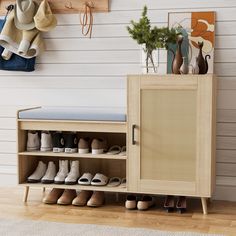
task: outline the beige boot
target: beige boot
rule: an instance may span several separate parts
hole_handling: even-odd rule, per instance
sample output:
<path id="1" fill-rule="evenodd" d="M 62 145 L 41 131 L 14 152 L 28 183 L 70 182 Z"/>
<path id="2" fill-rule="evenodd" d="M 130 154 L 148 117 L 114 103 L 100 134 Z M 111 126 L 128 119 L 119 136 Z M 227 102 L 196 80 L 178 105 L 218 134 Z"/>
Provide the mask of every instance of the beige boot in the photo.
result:
<path id="1" fill-rule="evenodd" d="M 151 207 L 154 206 L 155 202 L 153 197 L 146 195 L 145 196 L 144 195 L 140 201 L 138 201 L 137 206 L 138 210 L 147 210 Z"/>
<path id="2" fill-rule="evenodd" d="M 57 204 L 62 205 L 68 205 L 72 204 L 73 199 L 77 196 L 76 191 L 77 190 L 71 189 L 65 189 L 63 193 L 59 199 L 58 198 Z"/>
<path id="3" fill-rule="evenodd" d="M 94 192 L 90 191 L 82 190 L 73 201 L 72 204 L 72 205 L 79 206 L 84 206 L 86 205 L 88 201 L 91 197 L 93 193 Z"/>
<path id="4" fill-rule="evenodd" d="M 87 206 L 92 207 L 99 207 L 103 205 L 105 200 L 105 197 L 104 192 L 96 191 L 94 191 L 93 194 L 87 203 Z"/>
<path id="5" fill-rule="evenodd" d="M 136 209 L 137 205 L 137 197 L 133 195 L 128 195 L 126 199 L 125 205 L 126 209 L 127 209 L 131 210 Z"/>
<path id="6" fill-rule="evenodd" d="M 49 194 L 43 199 L 43 203 L 48 204 L 56 204 L 58 199 L 60 198 L 64 191 L 64 189 L 61 189 L 53 188 Z"/>

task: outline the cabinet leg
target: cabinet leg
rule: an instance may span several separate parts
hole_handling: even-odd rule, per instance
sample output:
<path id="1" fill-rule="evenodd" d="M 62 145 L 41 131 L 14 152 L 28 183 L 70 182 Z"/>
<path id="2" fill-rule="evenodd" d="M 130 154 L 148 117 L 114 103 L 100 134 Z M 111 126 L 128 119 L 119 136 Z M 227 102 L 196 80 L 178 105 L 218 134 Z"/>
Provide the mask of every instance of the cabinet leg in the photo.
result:
<path id="1" fill-rule="evenodd" d="M 207 198 L 203 197 L 201 197 L 202 206 L 203 210 L 203 214 L 206 215 L 208 214 L 207 207 Z"/>
<path id="2" fill-rule="evenodd" d="M 23 202 L 27 202 L 29 190 L 29 186 L 26 186 L 24 191 Z"/>

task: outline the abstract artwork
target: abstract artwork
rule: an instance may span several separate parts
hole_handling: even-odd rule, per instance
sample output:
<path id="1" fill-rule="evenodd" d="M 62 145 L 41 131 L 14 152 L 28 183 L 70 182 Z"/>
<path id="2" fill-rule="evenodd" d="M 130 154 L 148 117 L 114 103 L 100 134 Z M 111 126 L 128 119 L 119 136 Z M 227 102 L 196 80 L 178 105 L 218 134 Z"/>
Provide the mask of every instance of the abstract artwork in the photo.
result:
<path id="1" fill-rule="evenodd" d="M 214 54 L 215 32 L 215 12 L 173 12 L 168 14 L 168 28 L 177 28 L 184 38 L 181 49 L 183 61 L 187 61 L 189 68 L 189 73 L 191 73 L 195 63 L 200 63 L 200 71 L 202 64 L 204 67 L 205 73 L 213 73 L 214 63 Z M 174 58 L 174 54 L 172 53 L 176 51 L 177 45 L 172 43 L 169 47 L 170 49 L 167 54 L 167 73 L 172 73 L 172 63 Z M 202 51 L 202 58 L 201 62 L 198 61 L 200 51 Z M 204 73 L 199 72 L 203 75 Z"/>

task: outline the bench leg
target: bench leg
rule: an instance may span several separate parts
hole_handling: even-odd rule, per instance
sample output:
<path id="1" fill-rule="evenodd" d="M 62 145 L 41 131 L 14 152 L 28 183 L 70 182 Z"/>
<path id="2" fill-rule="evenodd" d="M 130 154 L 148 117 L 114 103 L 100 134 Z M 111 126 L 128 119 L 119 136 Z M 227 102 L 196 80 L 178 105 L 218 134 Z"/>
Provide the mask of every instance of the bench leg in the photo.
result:
<path id="1" fill-rule="evenodd" d="M 201 197 L 202 206 L 203 210 L 203 214 L 206 215 L 208 214 L 207 205 L 207 198 L 203 197 Z"/>
<path id="2" fill-rule="evenodd" d="M 23 202 L 27 202 L 29 190 L 29 186 L 26 186 L 24 191 Z"/>

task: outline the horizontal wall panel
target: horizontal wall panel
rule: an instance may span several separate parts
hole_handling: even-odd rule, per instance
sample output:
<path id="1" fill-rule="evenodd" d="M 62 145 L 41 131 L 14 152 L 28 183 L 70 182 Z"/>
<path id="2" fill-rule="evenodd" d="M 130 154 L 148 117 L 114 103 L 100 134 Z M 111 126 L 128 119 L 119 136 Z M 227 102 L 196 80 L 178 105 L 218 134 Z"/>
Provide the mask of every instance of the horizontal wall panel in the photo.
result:
<path id="1" fill-rule="evenodd" d="M 3 187 L 16 187 L 17 185 L 17 175 L 15 174 L 0 174 L 0 186 Z"/>
<path id="2" fill-rule="evenodd" d="M 236 35 L 229 35 L 225 36 L 216 36 L 215 39 L 216 37 L 215 44 L 215 48 L 218 49 L 235 49 L 236 47 Z"/>
<path id="3" fill-rule="evenodd" d="M 15 154 L 11 154 L 3 153 L 5 154 L 0 153 L 0 165 L 9 165 L 16 166 L 17 162 L 17 155 Z"/>
<path id="4" fill-rule="evenodd" d="M 235 76 L 236 74 L 236 63 L 216 63 L 215 66 L 215 74 L 219 76 Z"/>
<path id="5" fill-rule="evenodd" d="M 217 140 L 217 149 L 230 150 L 236 150 L 236 137 L 220 137 L 218 136 L 216 140 Z"/>
<path id="6" fill-rule="evenodd" d="M 236 123 L 218 123 L 217 126 L 217 135 L 224 136 L 235 136 L 236 138 Z"/>
<path id="7" fill-rule="evenodd" d="M 236 191 L 236 187 L 234 186 L 227 186 L 217 185 L 215 189 L 214 196 L 213 198 L 216 200 L 235 201 Z"/>
<path id="8" fill-rule="evenodd" d="M 90 39 L 86 38 L 65 38 L 45 39 L 45 41 L 46 49 L 52 51 L 59 50 L 81 50 L 92 51 L 97 50 L 95 51 L 118 50 L 139 50 L 140 46 L 133 39 L 129 37 L 125 37 L 127 38 L 94 38 Z M 226 36 L 216 36 L 216 43 L 215 47 L 217 48 L 224 49 L 229 49 L 236 48 L 236 35 L 228 35 Z"/>
<path id="9" fill-rule="evenodd" d="M 216 160 L 219 164 L 219 162 L 224 163 L 236 163 L 236 150 L 217 150 L 216 153 Z"/>
<path id="10" fill-rule="evenodd" d="M 220 62 L 236 62 L 236 49 L 227 50 L 221 49 L 223 50 L 216 50 L 218 49 L 215 50 L 214 61 L 219 63 Z"/>
<path id="11" fill-rule="evenodd" d="M 214 0 L 209 1 L 201 0 L 195 1 L 183 0 L 179 0 L 175 2 L 171 1 L 159 0 L 160 1 L 146 0 L 138 0 L 132 1 L 122 0 L 116 1 L 112 0 L 111 3 L 110 8 L 113 10 L 131 10 L 142 9 L 144 5 L 151 6 L 152 9 L 176 9 L 180 8 L 184 9 L 188 9 L 188 11 L 193 8 L 199 8 L 199 7 L 203 8 L 207 8 L 212 7 L 212 8 L 221 7 L 230 7 L 228 8 L 236 7 L 236 2 L 233 0 L 228 0 L 223 2 L 223 4 L 222 5 L 222 1 Z"/>
<path id="12" fill-rule="evenodd" d="M 1 89 L 6 88 L 27 88 L 42 89 L 40 88 L 47 89 L 78 89 L 76 88 L 83 89 L 126 89 L 126 76 L 121 76 L 113 77 L 109 76 L 107 77 L 103 76 L 97 77 L 66 76 L 38 76 L 33 77 L 27 76 L 28 77 L 20 76 L 6 76 L 3 78 L 1 78 Z M 12 110 L 6 111 L 0 111 L 0 117 L 5 115 L 15 115 L 16 109 Z"/>
<path id="13" fill-rule="evenodd" d="M 129 37 L 127 38 L 95 38 L 91 39 L 85 38 L 80 39 L 78 38 L 62 39 L 56 38 L 58 39 L 45 39 L 46 50 L 50 50 L 81 50 L 92 51 L 97 50 L 101 51 L 102 50 L 138 50 L 140 47 L 134 40 Z"/>
<path id="14" fill-rule="evenodd" d="M 0 141 L 16 141 L 16 135 L 17 137 L 16 132 L 18 132 L 14 129 L 15 130 L 0 130 Z M 1 118 L 0 121 L 1 123 Z"/>
<path id="15" fill-rule="evenodd" d="M 10 129 L 15 130 L 16 128 L 16 118 L 0 118 L 0 129 Z"/>
<path id="16" fill-rule="evenodd" d="M 225 176 L 236 177 L 236 164 L 234 163 L 217 163 L 216 166 L 216 174 L 219 176 Z"/>
<path id="17" fill-rule="evenodd" d="M 51 95 L 56 91 L 52 89 L 43 90 L 45 89 L 33 89 L 35 90 L 29 89 L 0 89 L 0 96 L 4 97 L 9 105 L 14 105 L 12 104 L 19 105 L 26 104 L 34 106 L 40 105 L 45 106 L 53 106 L 57 105 L 64 106 L 96 106 L 107 107 L 105 106 L 112 107 L 126 107 L 126 91 L 123 89 L 81 89 L 65 90 L 59 89 L 57 90 L 58 96 Z M 0 99 L 0 106 L 5 104 L 4 100 Z M 14 97 L 10 95 L 14 92 Z"/>
<path id="18" fill-rule="evenodd" d="M 17 149 L 16 148 L 16 142 L 12 142 L 0 141 L 0 152 L 1 154 L 5 153 L 10 154 L 15 154 Z"/>
<path id="19" fill-rule="evenodd" d="M 236 94 L 235 90 L 218 90 L 217 99 L 217 105 L 218 109 L 236 109 L 236 103 L 232 101 L 236 101 Z M 236 68 L 236 65 L 235 66 Z"/>
<path id="20" fill-rule="evenodd" d="M 114 25 L 94 25 L 93 28 L 92 38 L 117 37 L 128 37 L 129 35 L 125 24 L 116 24 Z M 59 26 L 57 27 L 52 31 L 48 33 L 44 34 L 44 38 L 85 38 L 82 34 L 81 27 L 80 25 L 69 25 L 65 27 L 63 26 Z M 226 21 L 228 22 L 218 22 L 216 29 L 216 35 L 229 35 L 236 34 L 236 21 L 234 22 L 230 21 L 230 22 Z M 164 23 L 154 23 L 153 25 L 157 26 L 158 27 L 166 27 L 167 25 L 167 21 Z"/>
<path id="21" fill-rule="evenodd" d="M 123 76 L 129 74 L 134 74 L 139 73 L 141 72 L 141 68 L 139 64 L 39 64 L 37 65 L 37 69 L 35 72 L 31 72 L 26 75 L 24 72 L 15 72 L 14 75 L 18 75 L 33 76 L 37 75 L 46 76 L 67 76 L 71 75 L 72 76 L 119 76 L 117 75 Z M 0 76 L 9 75 L 9 71 L 0 71 Z"/>
<path id="22" fill-rule="evenodd" d="M 143 10 L 131 10 L 129 11 L 111 11 L 108 13 L 104 13 L 94 14 L 94 23 L 95 25 L 100 24 L 126 24 L 130 23 L 131 20 L 138 21 L 141 15 L 142 11 Z M 173 10 L 173 9 L 162 10 L 156 9 L 152 9 L 152 5 L 150 5 L 148 9 L 148 16 L 151 22 L 167 22 L 168 20 L 168 12 L 182 12 L 183 10 L 177 8 Z M 236 20 L 236 14 L 235 16 L 236 7 L 234 8 L 219 8 L 213 7 L 215 8 L 205 8 L 204 11 L 211 11 L 215 11 L 217 15 L 216 19 L 217 23 L 219 21 L 231 21 Z M 58 25 L 73 25 L 80 24 L 78 14 L 57 14 L 56 16 L 58 21 Z M 196 9 L 191 9 L 191 11 L 203 11 L 201 8 L 194 8 Z"/>
<path id="23" fill-rule="evenodd" d="M 224 176 L 218 176 L 216 179 L 216 184 L 219 186 L 231 186 L 236 187 L 236 177 Z"/>
<path id="24" fill-rule="evenodd" d="M 236 122 L 236 108 L 235 110 L 233 109 L 219 109 L 221 110 L 217 110 L 217 121 L 220 122 Z"/>
<path id="25" fill-rule="evenodd" d="M 99 64 L 106 63 L 104 64 L 115 63 L 119 63 L 117 64 L 124 63 L 131 63 L 140 64 L 140 51 L 142 50 L 134 50 L 132 51 L 123 50 L 119 51 L 67 51 L 46 51 L 42 56 L 38 58 L 37 63 L 84 63 L 82 64 L 88 63 L 86 64 L 95 63 Z"/>
<path id="26" fill-rule="evenodd" d="M 236 76 L 232 77 L 217 77 L 217 85 L 218 89 L 225 90 L 236 90 Z"/>

